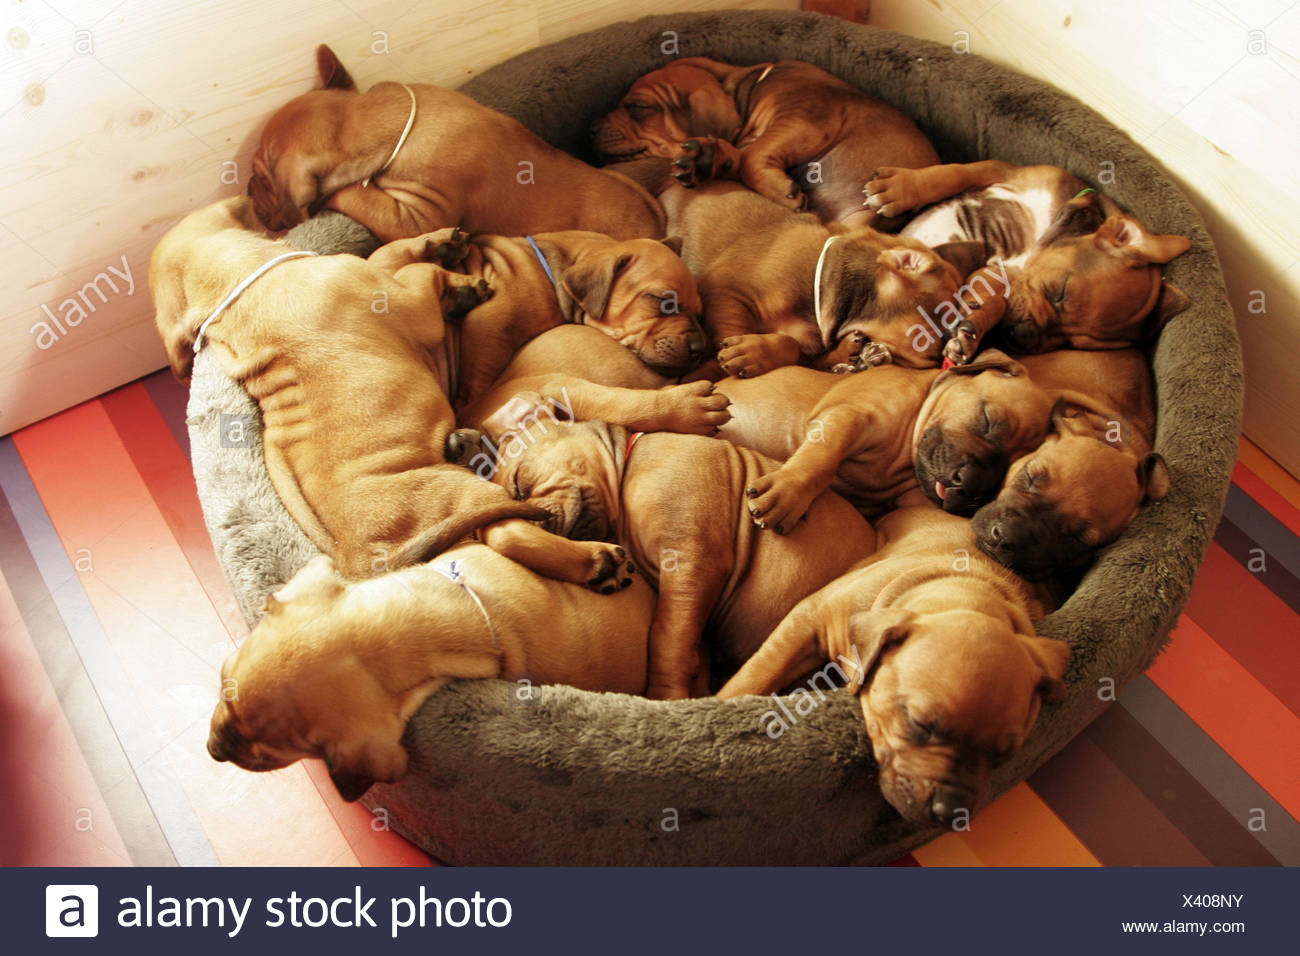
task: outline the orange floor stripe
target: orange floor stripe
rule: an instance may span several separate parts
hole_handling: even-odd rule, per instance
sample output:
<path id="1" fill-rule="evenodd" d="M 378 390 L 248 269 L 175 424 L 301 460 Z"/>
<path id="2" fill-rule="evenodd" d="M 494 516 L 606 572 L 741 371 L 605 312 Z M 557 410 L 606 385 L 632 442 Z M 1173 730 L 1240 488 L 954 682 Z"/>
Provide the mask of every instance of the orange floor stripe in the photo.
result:
<path id="1" fill-rule="evenodd" d="M 1292 816 L 1300 819 L 1300 762 L 1294 758 L 1300 751 L 1300 718 L 1274 696 L 1190 618 L 1184 614 L 1166 650 L 1159 656 L 1146 674 Z"/>
<path id="2" fill-rule="evenodd" d="M 1022 781 L 978 814 L 967 831 L 953 831 L 911 852 L 922 866 L 1100 866 L 1099 861 L 1028 785 Z"/>
<path id="3" fill-rule="evenodd" d="M 1295 509 L 1300 509 L 1300 481 L 1260 449 L 1248 439 L 1242 436 L 1239 442 L 1239 461 L 1260 478 Z"/>
<path id="4" fill-rule="evenodd" d="M 912 856 L 924 867 L 982 867 L 986 865 L 973 850 L 964 834 L 956 832 L 950 832 L 912 851 Z"/>
<path id="5" fill-rule="evenodd" d="M 1027 784 L 1022 782 L 1014 787 L 978 815 L 973 822 L 970 832 L 962 835 L 975 854 L 989 866 L 1100 866 L 1099 861 Z"/>
<path id="6" fill-rule="evenodd" d="M 258 776 L 212 761 L 205 751 L 206 725 L 218 679 L 218 668 L 233 644 L 120 440 L 102 405 L 96 400 L 24 429 L 13 438 L 56 530 L 75 567 L 103 629 L 163 747 L 155 759 L 168 760 L 220 860 L 228 864 L 322 865 L 354 856 L 301 766 Z"/>

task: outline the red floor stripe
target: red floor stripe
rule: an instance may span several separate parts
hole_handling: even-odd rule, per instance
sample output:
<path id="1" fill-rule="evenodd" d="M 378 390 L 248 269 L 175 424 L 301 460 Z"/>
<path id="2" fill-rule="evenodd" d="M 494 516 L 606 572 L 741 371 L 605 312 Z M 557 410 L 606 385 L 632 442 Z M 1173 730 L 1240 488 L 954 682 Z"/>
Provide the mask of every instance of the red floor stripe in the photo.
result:
<path id="1" fill-rule="evenodd" d="M 1279 653 L 1286 636 L 1300 636 L 1300 617 L 1251 572 L 1236 561 L 1219 544 L 1211 542 L 1184 612 L 1270 692 L 1296 715 L 1300 715 L 1300 653 Z"/>
<path id="2" fill-rule="evenodd" d="M 234 596 L 217 561 L 203 518 L 190 465 L 145 386 L 138 382 L 105 394 L 100 400 L 140 476 L 203 589 L 232 639 L 241 639 L 248 631 Z"/>

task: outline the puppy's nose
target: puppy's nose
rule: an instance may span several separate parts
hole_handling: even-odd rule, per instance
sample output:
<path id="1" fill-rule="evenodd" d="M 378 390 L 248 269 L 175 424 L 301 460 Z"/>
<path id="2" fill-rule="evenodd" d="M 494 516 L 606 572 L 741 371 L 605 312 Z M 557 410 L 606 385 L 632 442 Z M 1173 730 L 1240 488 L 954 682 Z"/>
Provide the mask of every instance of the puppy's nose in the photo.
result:
<path id="1" fill-rule="evenodd" d="M 707 348 L 707 344 L 702 336 L 691 335 L 687 340 L 687 347 L 688 353 L 692 359 L 700 359 L 706 354 Z"/>
<path id="2" fill-rule="evenodd" d="M 222 762 L 227 762 L 230 758 L 218 738 L 214 735 L 209 737 L 207 744 L 207 749 L 210 755 L 215 761 Z"/>
<path id="3" fill-rule="evenodd" d="M 1039 350 L 1041 345 L 1041 330 L 1033 321 L 1022 321 L 1012 325 L 1009 334 L 1014 350 L 1024 352 L 1035 352 Z"/>
<path id="4" fill-rule="evenodd" d="M 971 794 L 962 789 L 941 784 L 933 793 L 930 803 L 930 814 L 935 821 L 945 826 L 950 825 L 957 819 L 959 813 L 963 811 L 970 812 Z"/>

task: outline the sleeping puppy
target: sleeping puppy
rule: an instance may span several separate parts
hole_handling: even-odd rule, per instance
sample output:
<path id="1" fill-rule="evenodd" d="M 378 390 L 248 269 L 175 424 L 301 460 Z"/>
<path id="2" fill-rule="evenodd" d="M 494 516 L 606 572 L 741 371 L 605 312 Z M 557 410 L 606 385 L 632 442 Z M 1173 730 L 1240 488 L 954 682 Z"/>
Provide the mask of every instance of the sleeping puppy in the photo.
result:
<path id="1" fill-rule="evenodd" d="M 929 369 L 940 365 L 942 344 L 927 333 L 922 339 L 923 317 L 957 296 L 963 274 L 982 262 L 982 247 L 974 243 L 947 244 L 933 250 L 917 241 L 883 234 L 869 227 L 850 229 L 775 206 L 736 183 L 712 183 L 690 191 L 670 186 L 660 197 L 669 216 L 670 232 L 683 238 L 682 257 L 697 277 L 704 306 L 704 328 L 719 349 L 718 358 L 723 373 L 750 378 L 778 367 L 800 363 L 823 368 L 855 362 L 857 367 L 889 363 Z"/>
<path id="2" fill-rule="evenodd" d="M 303 758 L 322 757 L 342 798 L 356 801 L 375 780 L 393 782 L 405 775 L 408 757 L 401 742 L 406 722 L 431 695 L 453 678 L 526 678 L 537 683 L 562 683 L 589 690 L 641 694 L 646 684 L 646 643 L 655 599 L 648 585 L 631 574 L 620 578 L 617 592 L 607 596 L 538 576 L 481 544 L 467 543 L 453 548 L 434 561 L 351 584 L 343 579 L 329 557 L 319 556 L 305 564 L 283 588 L 267 600 L 264 617 L 222 668 L 222 695 L 212 715 L 208 748 L 211 757 L 254 771 L 276 770 Z"/>
<path id="3" fill-rule="evenodd" d="M 982 242 L 989 256 L 983 279 L 996 264 L 999 281 L 974 313 L 956 323 L 945 354 L 957 364 L 971 360 L 988 331 L 999 325 L 1002 343 L 1012 351 L 1033 353 L 1066 347 L 1081 349 L 1116 349 L 1154 338 L 1167 321 L 1190 304 L 1186 295 L 1161 279 L 1161 266 L 1187 250 L 1191 243 L 1182 236 L 1153 234 L 1111 200 L 1060 168 L 1046 166 L 1019 167 L 990 159 L 966 165 L 941 165 L 920 169 L 881 168 L 865 189 L 867 206 L 887 216 L 900 216 L 929 205 L 908 224 L 902 234 L 929 244 L 962 240 Z"/>
<path id="4" fill-rule="evenodd" d="M 971 523 L 981 550 L 1028 580 L 1044 581 L 1087 569 L 1100 549 L 1114 542 L 1136 517 L 1143 503 L 1164 498 L 1171 484 L 1166 463 L 1152 448 L 1154 416 L 1149 368 L 1142 353 L 1132 349 L 1109 352 L 1061 352 L 1028 359 L 1035 378 L 1059 397 L 1053 411 L 1051 431 L 1039 447 L 1012 464 L 999 495 L 975 513 Z"/>
<path id="5" fill-rule="evenodd" d="M 424 84 L 380 83 L 363 94 L 327 45 L 316 50 L 322 88 L 296 97 L 274 114 L 262 132 L 248 188 L 259 220 L 270 230 L 287 230 L 324 207 L 350 215 L 385 242 L 456 226 L 472 233 L 520 236 L 543 231 L 590 230 L 621 239 L 663 236 L 663 215 L 656 202 L 638 186 L 613 172 L 595 169 L 544 142 L 518 122 L 455 91 Z"/>
<path id="6" fill-rule="evenodd" d="M 568 324 L 581 324 L 603 332 L 656 372 L 676 377 L 696 367 L 705 355 L 706 339 L 700 324 L 702 306 L 695 279 L 679 257 L 677 240 L 616 240 L 597 234 L 577 231 L 541 233 L 531 239 L 484 235 L 468 236 L 458 229 L 433 234 L 443 239 L 436 248 L 439 264 L 487 284 L 494 294 L 468 315 L 454 339 L 458 347 L 451 361 L 438 369 L 458 409 L 474 403 L 495 383 L 521 347 L 541 333 Z"/>
<path id="7" fill-rule="evenodd" d="M 1035 636 L 1034 626 L 1044 612 L 1028 585 L 975 550 L 969 522 L 926 506 L 896 510 L 878 523 L 879 549 L 853 570 L 799 603 L 719 693 L 722 698 L 776 693 L 804 674 L 833 662 L 858 698 L 876 760 L 882 793 L 904 818 L 924 828 L 967 821 L 984 800 L 989 773 L 1015 755 L 1036 721 L 1042 702 L 1064 696 L 1063 677 L 1070 650 L 1066 642 Z"/>
<path id="8" fill-rule="evenodd" d="M 157 325 L 176 376 L 187 380 L 196 348 L 211 349 L 226 374 L 240 384 L 259 405 L 268 475 L 290 514 L 318 548 L 333 557 L 344 575 L 357 579 L 428 558 L 490 523 L 540 517 L 469 471 L 447 461 L 446 445 L 455 427 L 454 413 L 437 372 L 450 346 L 444 315 L 454 322 L 490 297 L 491 289 L 478 280 L 450 272 L 434 262 L 440 245 L 433 236 L 383 245 L 369 258 L 309 255 L 278 262 L 290 249 L 257 231 L 249 199 L 238 196 L 195 211 L 170 230 L 151 254 L 150 280 Z M 548 568 L 568 581 L 599 585 L 618 573 L 622 561 L 613 548 L 553 539 Z M 524 533 L 550 538 L 523 520 Z"/>
<path id="9" fill-rule="evenodd" d="M 972 364 L 943 371 L 886 367 L 855 375 L 836 376 L 799 369 L 783 369 L 752 382 L 723 381 L 716 388 L 731 400 L 731 419 L 720 431 L 721 436 L 754 447 L 786 463 L 750 482 L 745 489 L 747 508 L 757 526 L 782 533 L 796 528 L 810 501 L 829 487 L 838 491 L 869 517 L 919 499 L 918 490 L 948 512 L 967 516 L 998 493 L 1009 463 L 1042 443 L 1050 423 L 1054 397 L 1031 381 L 1022 366 L 997 350 L 987 350 Z"/>
<path id="10" fill-rule="evenodd" d="M 741 490 L 776 464 L 749 450 L 709 438 L 665 433 L 639 435 L 599 422 L 561 423 L 535 413 L 534 401 L 520 395 L 486 424 L 488 432 L 503 442 L 494 479 L 519 501 L 548 511 L 547 530 L 576 539 L 620 542 L 660 592 L 650 636 L 648 697 L 659 699 L 683 698 L 706 692 L 708 679 L 698 648 L 707 627 L 718 667 L 729 674 L 794 604 L 873 551 L 874 537 L 869 525 L 841 498 L 827 492 L 810 503 L 805 523 L 784 537 L 761 535 L 742 506 Z"/>
<path id="11" fill-rule="evenodd" d="M 808 208 L 824 221 L 889 228 L 898 222 L 862 208 L 860 189 L 878 166 L 927 166 L 939 160 L 929 141 L 906 116 L 809 63 L 784 60 L 741 67 L 702 57 L 681 58 L 638 79 L 612 112 L 593 125 L 593 144 L 604 163 L 619 162 L 647 155 L 678 158 L 685 140 L 714 136 L 719 142 L 719 173 L 724 166 L 749 188 L 768 199 L 790 209 Z M 696 157 L 683 157 L 684 171 L 696 165 Z"/>

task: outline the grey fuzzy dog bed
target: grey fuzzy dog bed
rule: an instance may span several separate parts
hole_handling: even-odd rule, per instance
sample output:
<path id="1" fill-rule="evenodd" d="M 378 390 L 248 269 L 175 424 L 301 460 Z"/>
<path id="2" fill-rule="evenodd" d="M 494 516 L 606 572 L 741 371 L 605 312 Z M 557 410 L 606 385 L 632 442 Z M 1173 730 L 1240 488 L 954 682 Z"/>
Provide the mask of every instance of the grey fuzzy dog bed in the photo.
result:
<path id="1" fill-rule="evenodd" d="M 1056 164 L 1100 187 L 1158 232 L 1188 235 L 1192 249 L 1169 265 L 1165 275 L 1191 297 L 1192 306 L 1169 325 L 1152 353 L 1159 410 L 1156 448 L 1168 462 L 1173 488 L 1104 553 L 1065 606 L 1042 621 L 1040 632 L 1072 645 L 1066 702 L 1047 706 L 1021 753 L 993 779 L 997 794 L 1029 775 L 1105 708 L 1101 687 L 1124 685 L 1150 663 L 1175 623 L 1219 516 L 1236 453 L 1241 401 L 1240 351 L 1213 246 L 1198 215 L 1147 154 L 1095 113 L 1053 88 L 936 45 L 811 14 L 733 12 L 673 15 L 620 24 L 523 54 L 482 74 L 462 88 L 475 99 L 517 118 L 550 142 L 588 158 L 586 131 L 636 77 L 666 62 L 660 46 L 675 35 L 679 56 L 705 55 L 744 64 L 786 57 L 813 62 L 902 110 L 919 123 L 948 162 L 994 157 L 1018 163 Z M 442 861 L 463 864 L 829 864 L 889 862 L 933 835 L 904 824 L 878 793 L 871 751 L 854 699 L 833 692 L 774 740 L 764 734 L 773 698 L 661 703 L 550 686 L 529 690 L 503 681 L 455 682 L 430 699 L 409 725 L 410 774 L 399 784 L 377 786 L 366 798 L 401 833 Z M 216 551 L 251 624 L 264 598 L 316 552 L 279 503 L 264 470 L 255 406 L 204 351 L 195 364 L 188 416 L 196 482 Z M 366 251 L 367 233 L 341 217 L 303 226 L 290 240 L 322 251 Z M 1102 169 L 1114 169 L 1114 182 L 1098 182 Z"/>

